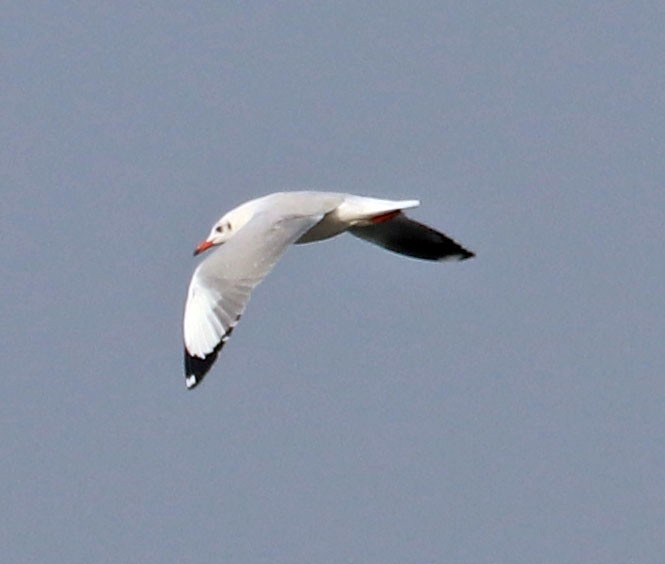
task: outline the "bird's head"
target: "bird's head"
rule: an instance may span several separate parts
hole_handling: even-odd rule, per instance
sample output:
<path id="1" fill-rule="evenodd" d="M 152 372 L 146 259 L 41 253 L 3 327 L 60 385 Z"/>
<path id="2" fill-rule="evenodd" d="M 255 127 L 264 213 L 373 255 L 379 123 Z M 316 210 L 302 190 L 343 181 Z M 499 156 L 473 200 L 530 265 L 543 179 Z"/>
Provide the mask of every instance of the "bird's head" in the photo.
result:
<path id="1" fill-rule="evenodd" d="M 194 251 L 195 256 L 209 249 L 214 246 L 220 245 L 226 242 L 242 227 L 250 220 L 254 212 L 249 206 L 243 205 L 228 212 L 217 221 L 213 226 L 207 238 L 199 243 L 196 247 Z"/>

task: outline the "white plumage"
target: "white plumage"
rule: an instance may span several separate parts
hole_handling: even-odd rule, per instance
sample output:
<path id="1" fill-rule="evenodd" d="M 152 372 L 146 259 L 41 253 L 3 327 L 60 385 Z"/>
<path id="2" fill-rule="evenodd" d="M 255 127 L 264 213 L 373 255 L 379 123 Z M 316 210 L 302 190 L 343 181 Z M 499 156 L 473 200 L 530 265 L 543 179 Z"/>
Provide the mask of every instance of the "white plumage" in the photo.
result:
<path id="1" fill-rule="evenodd" d="M 208 237 L 196 247 L 196 255 L 214 246 L 222 245 L 195 269 L 188 291 L 183 323 L 186 382 L 187 388 L 193 388 L 203 379 L 243 313 L 253 288 L 266 276 L 291 243 L 307 243 L 332 237 L 346 231 L 356 236 L 398 253 L 428 260 L 466 259 L 475 255 L 440 232 L 407 218 L 401 211 L 419 205 L 418 200 L 392 201 L 340 193 L 309 192 L 280 192 L 249 201 L 228 212 L 214 224 Z"/>

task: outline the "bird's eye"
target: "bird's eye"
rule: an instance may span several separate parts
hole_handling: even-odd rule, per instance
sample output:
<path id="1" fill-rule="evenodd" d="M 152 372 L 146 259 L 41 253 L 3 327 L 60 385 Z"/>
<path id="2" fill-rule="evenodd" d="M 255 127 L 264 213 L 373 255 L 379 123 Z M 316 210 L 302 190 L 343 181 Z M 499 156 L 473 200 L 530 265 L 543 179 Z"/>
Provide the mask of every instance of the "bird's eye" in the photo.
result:
<path id="1" fill-rule="evenodd" d="M 223 227 L 220 225 L 219 225 L 215 227 L 215 231 L 219 233 L 221 233 L 223 231 Z"/>

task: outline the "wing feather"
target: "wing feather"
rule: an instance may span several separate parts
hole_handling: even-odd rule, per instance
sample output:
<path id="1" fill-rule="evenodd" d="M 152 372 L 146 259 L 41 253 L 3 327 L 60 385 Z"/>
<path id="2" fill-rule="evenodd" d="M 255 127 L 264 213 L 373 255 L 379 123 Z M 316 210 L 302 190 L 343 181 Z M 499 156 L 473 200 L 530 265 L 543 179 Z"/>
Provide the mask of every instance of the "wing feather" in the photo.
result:
<path id="1" fill-rule="evenodd" d="M 238 322 L 249 300 L 252 291 L 270 271 L 289 246 L 321 220 L 324 214 L 278 216 L 269 212 L 262 212 L 257 214 L 228 241 L 221 246 L 197 267 L 190 282 L 183 320 L 186 384 L 191 389 L 199 383 L 210 369 L 222 347 Z"/>
<path id="2" fill-rule="evenodd" d="M 466 249 L 449 237 L 434 229 L 409 218 L 401 212 L 391 219 L 370 225 L 348 229 L 350 233 L 358 237 L 397 253 L 426 260 L 463 260 L 473 257 L 474 253 Z"/>

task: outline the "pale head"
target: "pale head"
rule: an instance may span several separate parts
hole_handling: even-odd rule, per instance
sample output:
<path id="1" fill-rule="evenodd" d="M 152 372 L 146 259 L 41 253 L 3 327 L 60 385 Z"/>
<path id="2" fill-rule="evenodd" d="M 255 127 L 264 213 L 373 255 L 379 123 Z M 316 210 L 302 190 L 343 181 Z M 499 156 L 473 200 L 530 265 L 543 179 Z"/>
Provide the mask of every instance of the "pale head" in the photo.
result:
<path id="1" fill-rule="evenodd" d="M 193 255 L 197 255 L 205 251 L 214 246 L 221 245 L 227 241 L 242 227 L 251 219 L 254 214 L 253 206 L 247 206 L 253 202 L 248 202 L 228 212 L 217 221 L 213 226 L 208 236 L 205 240 L 198 244 Z"/>

